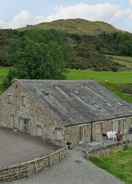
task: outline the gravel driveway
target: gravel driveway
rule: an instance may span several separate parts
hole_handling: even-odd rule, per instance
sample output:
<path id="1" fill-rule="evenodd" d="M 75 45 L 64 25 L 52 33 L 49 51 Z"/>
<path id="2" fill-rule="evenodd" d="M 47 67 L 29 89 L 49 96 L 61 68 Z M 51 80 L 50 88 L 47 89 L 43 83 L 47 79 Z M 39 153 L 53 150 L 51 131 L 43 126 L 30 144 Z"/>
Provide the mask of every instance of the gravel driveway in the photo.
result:
<path id="1" fill-rule="evenodd" d="M 82 155 L 81 151 L 76 150 L 72 150 L 67 157 L 67 158 L 57 165 L 44 171 L 37 175 L 30 178 L 14 182 L 10 183 L 13 184 L 123 184 L 123 183 L 105 171 L 99 168 L 98 168 L 90 162 L 84 159 Z"/>

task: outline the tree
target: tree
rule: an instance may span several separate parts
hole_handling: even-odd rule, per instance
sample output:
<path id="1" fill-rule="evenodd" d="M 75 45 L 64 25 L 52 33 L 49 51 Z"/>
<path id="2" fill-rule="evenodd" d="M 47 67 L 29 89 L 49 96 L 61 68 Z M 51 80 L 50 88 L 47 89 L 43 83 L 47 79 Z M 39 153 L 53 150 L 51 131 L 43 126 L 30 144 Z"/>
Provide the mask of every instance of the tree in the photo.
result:
<path id="1" fill-rule="evenodd" d="M 32 33 L 21 33 L 21 39 L 17 40 L 18 39 L 14 39 L 13 43 L 10 47 L 9 56 L 9 62 L 14 64 L 14 68 L 10 71 L 7 79 L 8 83 L 14 78 L 23 79 L 62 79 L 64 78 L 63 74 L 65 69 L 66 64 L 69 59 L 67 46 L 64 43 L 64 38 L 65 40 L 63 33 L 50 30 L 48 31 L 44 31 L 44 34 L 43 32 L 39 30 L 40 31 L 32 31 Z"/>

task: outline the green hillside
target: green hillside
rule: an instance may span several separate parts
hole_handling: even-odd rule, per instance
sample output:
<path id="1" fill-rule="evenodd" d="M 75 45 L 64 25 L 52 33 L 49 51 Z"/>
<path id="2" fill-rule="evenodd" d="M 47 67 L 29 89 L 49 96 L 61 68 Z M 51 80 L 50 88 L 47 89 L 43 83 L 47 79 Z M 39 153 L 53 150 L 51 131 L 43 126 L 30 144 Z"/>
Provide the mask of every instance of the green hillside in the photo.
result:
<path id="1" fill-rule="evenodd" d="M 59 20 L 51 22 L 46 23 L 42 23 L 34 26 L 28 26 L 25 28 L 19 30 L 35 30 L 33 29 L 47 30 L 51 29 L 60 31 L 60 30 L 65 32 L 66 34 L 66 40 L 68 44 L 71 48 L 72 52 L 73 55 L 72 60 L 68 67 L 74 69 L 89 69 L 100 71 L 108 71 L 127 70 L 132 69 L 131 64 L 132 66 L 132 34 L 118 30 L 113 26 L 107 23 L 98 21 L 90 21 L 82 19 L 70 19 L 68 20 Z M 121 57 L 121 60 L 115 56 L 127 56 L 125 57 Z M 129 61 L 125 58 L 130 56 Z M 110 55 L 112 56 L 107 56 Z"/>
<path id="2" fill-rule="evenodd" d="M 21 44 L 23 35 L 29 39 L 34 43 L 38 42 L 40 38 L 44 37 L 50 33 L 48 32 L 54 31 L 58 32 L 61 36 L 63 32 L 65 43 L 69 49 L 70 61 L 67 66 L 67 68 L 74 69 L 80 69 L 85 70 L 89 69 L 97 71 L 113 71 L 132 70 L 132 34 L 125 32 L 119 30 L 107 23 L 103 22 L 94 22 L 81 19 L 70 19 L 68 20 L 59 20 L 51 22 L 39 24 L 34 26 L 29 25 L 25 28 L 14 30 L 0 30 L 0 66 L 11 66 L 14 64 L 9 62 L 9 57 L 11 52 L 8 50 L 11 48 L 17 43 Z M 55 37 L 52 41 L 49 35 L 49 42 L 55 42 Z"/>
<path id="3" fill-rule="evenodd" d="M 91 71 L 73 70 L 69 70 L 64 74 L 66 75 L 66 79 L 71 80 L 95 80 L 99 82 L 112 91 L 118 96 L 124 100 L 130 103 L 132 103 L 132 73 L 131 71 L 127 72 L 128 71 L 122 72 L 99 72 Z"/>
<path id="4" fill-rule="evenodd" d="M 73 80 L 95 80 L 99 82 L 112 91 L 118 96 L 124 100 L 125 100 L 128 102 L 132 103 L 132 72 L 103 72 L 87 71 L 75 70 L 72 70 L 65 72 L 66 79 Z M 4 90 L 3 82 L 6 77 L 7 77 L 9 70 L 9 68 L 0 68 L 0 92 L 1 94 Z"/>
<path id="5" fill-rule="evenodd" d="M 96 21 L 95 22 L 82 19 L 71 19 L 67 20 L 59 20 L 51 22 L 46 23 L 42 23 L 35 26 L 26 26 L 28 27 L 24 28 L 25 30 L 28 29 L 38 28 L 41 29 L 53 29 L 65 31 L 65 32 L 70 33 L 84 34 L 91 35 L 99 34 L 101 32 L 110 32 L 108 33 L 119 31 L 116 28 L 109 24 L 104 22 Z"/>
<path id="6" fill-rule="evenodd" d="M 37 67 L 36 61 L 41 62 L 41 66 L 45 67 L 45 58 L 42 58 L 35 54 L 34 65 L 32 62 L 31 49 L 40 47 L 39 48 L 38 52 L 41 51 L 41 56 L 45 56 L 49 59 L 48 53 L 44 55 L 45 51 L 43 48 L 50 48 L 50 53 L 53 71 L 56 66 L 53 58 L 60 58 L 56 60 L 61 62 L 61 58 L 56 53 L 61 53 L 62 49 L 61 44 L 68 48 L 66 52 L 64 57 L 69 56 L 69 61 L 66 66 L 67 72 L 65 73 L 66 79 L 82 80 L 89 79 L 97 80 L 110 89 L 123 99 L 129 102 L 132 102 L 132 34 L 130 33 L 121 31 L 106 23 L 102 22 L 91 22 L 86 20 L 80 19 L 70 20 L 60 20 L 48 23 L 43 23 L 38 25 L 32 26 L 28 26 L 24 28 L 16 30 L 0 30 L 0 93 L 4 90 L 3 82 L 8 75 L 9 67 L 15 67 L 19 62 L 20 53 L 25 52 L 24 46 L 26 48 L 26 52 L 20 60 L 25 63 L 25 60 L 28 61 L 25 57 L 30 56 L 30 62 L 31 66 L 26 69 Z M 23 72 L 20 66 L 19 70 Z M 28 49 L 28 45 L 30 45 L 30 49 Z M 57 52 L 55 51 L 57 48 Z"/>
<path id="7" fill-rule="evenodd" d="M 115 72 L 110 72 L 106 71 L 100 72 L 92 71 L 84 70 L 86 71 L 80 70 L 68 70 L 67 72 L 66 70 L 66 75 L 67 79 L 72 80 L 96 80 L 100 82 L 104 82 L 117 84 L 121 84 L 132 83 L 132 73 L 131 71 Z"/>
<path id="8" fill-rule="evenodd" d="M 127 68 L 131 70 L 132 70 L 132 57 L 124 56 L 112 56 L 114 62 L 118 63 L 122 65 L 126 66 L 126 68 Z"/>
<path id="9" fill-rule="evenodd" d="M 9 70 L 9 68 L 0 68 L 0 95 L 4 90 L 4 88 L 3 83 L 8 74 Z"/>

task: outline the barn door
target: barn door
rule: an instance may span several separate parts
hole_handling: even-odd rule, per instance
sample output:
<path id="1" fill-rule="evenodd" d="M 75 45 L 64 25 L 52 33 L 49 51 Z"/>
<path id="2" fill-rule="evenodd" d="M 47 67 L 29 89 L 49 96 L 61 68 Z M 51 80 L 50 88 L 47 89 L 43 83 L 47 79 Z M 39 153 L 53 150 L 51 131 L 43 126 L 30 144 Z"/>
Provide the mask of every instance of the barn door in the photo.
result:
<path id="1" fill-rule="evenodd" d="M 19 129 L 24 132 L 27 133 L 31 132 L 30 131 L 30 119 L 22 118 L 20 118 L 19 121 Z"/>
<path id="2" fill-rule="evenodd" d="M 30 120 L 28 119 L 24 119 L 24 124 L 23 128 L 25 133 L 28 133 L 30 128 Z"/>
<path id="3" fill-rule="evenodd" d="M 119 126 L 118 125 L 118 121 L 116 119 L 113 123 L 113 131 L 116 131 L 117 133 Z"/>
<path id="4" fill-rule="evenodd" d="M 84 127 L 82 127 L 84 126 L 80 127 L 80 142 L 83 141 L 84 137 Z"/>
<path id="5" fill-rule="evenodd" d="M 90 125 L 88 125 L 80 127 L 80 141 L 85 141 L 90 142 L 91 138 L 91 136 L 92 132 L 91 134 L 91 129 Z"/>

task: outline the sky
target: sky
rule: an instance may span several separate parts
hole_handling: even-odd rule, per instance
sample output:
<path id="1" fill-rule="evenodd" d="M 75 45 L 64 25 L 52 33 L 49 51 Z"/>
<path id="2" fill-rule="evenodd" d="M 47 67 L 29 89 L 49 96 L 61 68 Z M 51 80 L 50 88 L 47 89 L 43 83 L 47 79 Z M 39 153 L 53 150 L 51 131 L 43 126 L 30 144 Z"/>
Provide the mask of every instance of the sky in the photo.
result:
<path id="1" fill-rule="evenodd" d="M 120 29 L 126 30 L 127 31 L 132 32 L 132 0 L 4 0 L 0 0 L 0 28 L 16 28 L 23 27 L 27 25 L 32 25 L 43 22 L 51 21 L 59 19 L 80 18 L 82 18 L 93 21 L 104 21 L 109 23 Z"/>

